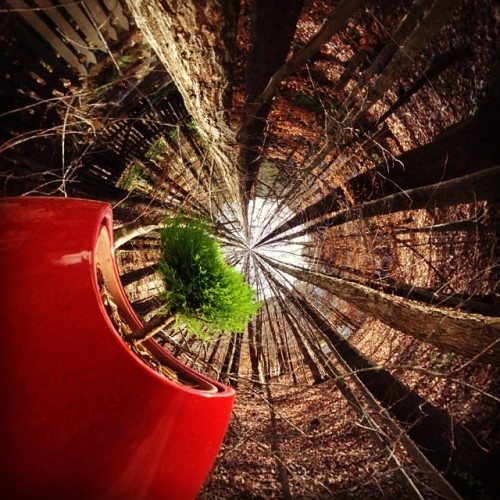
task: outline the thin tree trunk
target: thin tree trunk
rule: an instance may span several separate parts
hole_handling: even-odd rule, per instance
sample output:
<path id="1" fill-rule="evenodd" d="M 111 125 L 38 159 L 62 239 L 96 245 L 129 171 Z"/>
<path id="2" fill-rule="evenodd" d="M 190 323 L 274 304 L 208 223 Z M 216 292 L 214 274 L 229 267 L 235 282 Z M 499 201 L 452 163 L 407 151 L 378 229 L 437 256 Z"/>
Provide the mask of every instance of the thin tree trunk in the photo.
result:
<path id="1" fill-rule="evenodd" d="M 124 274 L 120 276 L 120 280 L 123 287 L 127 286 L 135 282 L 148 276 L 152 275 L 156 272 L 157 268 L 157 264 L 152 264 L 143 268 L 137 269 Z"/>
<path id="2" fill-rule="evenodd" d="M 265 386 L 267 401 L 269 409 L 271 428 L 270 436 L 271 438 L 271 451 L 275 459 L 280 483 L 281 486 L 282 498 L 286 500 L 292 499 L 287 469 L 284 462 L 279 441 L 278 431 L 276 423 L 276 415 L 271 388 L 269 382 L 266 382 Z"/>
<path id="3" fill-rule="evenodd" d="M 335 83 L 335 90 L 337 91 L 342 90 L 349 81 L 353 78 L 355 71 L 367 61 L 370 56 L 370 53 L 366 49 L 362 48 L 357 52 L 353 56 L 348 62 L 344 68 L 343 72 L 339 78 Z"/>
<path id="4" fill-rule="evenodd" d="M 232 362 L 229 369 L 231 385 L 232 387 L 237 388 L 238 384 L 239 366 L 240 362 L 242 345 L 243 336 L 244 335 L 240 334 L 235 336 L 235 347 Z"/>
<path id="5" fill-rule="evenodd" d="M 261 390 L 261 371 L 259 351 L 261 347 L 257 345 L 256 332 L 256 328 L 253 322 L 248 324 L 249 347 L 249 351 L 252 370 L 252 378 L 253 386 L 254 390 Z"/>
<path id="6" fill-rule="evenodd" d="M 223 337 L 222 335 L 219 335 L 212 350 L 207 362 L 208 365 L 212 365 L 214 362 L 215 358 L 220 346 L 221 341 Z"/>
<path id="7" fill-rule="evenodd" d="M 393 328 L 444 349 L 453 351 L 468 357 L 476 357 L 481 361 L 500 365 L 500 318 L 440 308 L 393 296 L 360 284 L 332 277 L 325 274 L 295 267 L 262 257 L 260 257 L 273 267 L 301 280 L 317 286 L 352 304 L 362 311 L 380 320 Z"/>
<path id="8" fill-rule="evenodd" d="M 427 226 L 399 228 L 393 229 L 391 233 L 398 234 L 405 234 L 426 233 L 430 235 L 434 233 L 450 232 L 454 231 L 475 232 L 480 230 L 480 220 L 461 220 L 459 221 L 453 221 Z"/>
<path id="9" fill-rule="evenodd" d="M 359 104 L 359 111 L 354 115 L 357 117 L 364 113 L 376 103 L 393 84 L 398 76 L 402 74 L 413 62 L 414 59 L 425 45 L 429 42 L 445 21 L 448 19 L 459 4 L 458 0 L 440 0 L 434 2 L 428 13 L 421 23 L 408 38 L 391 60 L 380 76 L 373 85 L 369 87 L 366 97 Z"/>
<path id="10" fill-rule="evenodd" d="M 400 94 L 396 102 L 392 104 L 388 110 L 378 118 L 377 125 L 383 122 L 400 108 L 409 102 L 412 97 L 421 89 L 425 86 L 430 84 L 444 71 L 451 66 L 462 60 L 471 53 L 469 48 L 458 48 L 436 58 L 422 76 L 405 91 Z"/>
<path id="11" fill-rule="evenodd" d="M 425 11 L 434 0 L 419 0 L 411 6 L 411 9 L 393 35 L 389 38 L 387 42 L 361 77 L 355 89 L 350 94 L 345 101 L 343 106 L 347 109 L 355 102 L 358 97 L 359 90 L 366 86 L 373 76 L 377 75 L 381 72 L 398 49 L 405 41 L 412 32 L 417 24 L 423 16 Z"/>
<path id="12" fill-rule="evenodd" d="M 229 342 L 224 360 L 221 369 L 221 373 L 226 379 L 228 383 L 230 380 L 230 367 L 232 360 L 234 356 L 235 340 L 235 336 L 231 337 Z"/>
<path id="13" fill-rule="evenodd" d="M 483 200 L 496 200 L 500 195 L 500 165 L 491 168 L 450 180 L 398 193 L 362 204 L 362 205 L 341 211 L 329 218 L 321 224 L 317 224 L 316 227 L 323 226 L 329 227 L 357 219 L 389 214 L 408 210 L 440 208 L 455 205 Z"/>
<path id="14" fill-rule="evenodd" d="M 142 328 L 135 331 L 127 337 L 136 341 L 142 342 L 152 337 L 175 321 L 175 314 L 168 314 L 170 315 L 156 316 L 146 323 Z"/>
<path id="15" fill-rule="evenodd" d="M 142 299 L 132 303 L 134 310 L 141 316 L 147 316 L 151 312 L 157 309 L 161 304 L 161 296 L 154 296 L 147 299 Z"/>
<path id="16" fill-rule="evenodd" d="M 302 334 L 299 330 L 295 325 L 295 321 L 290 318 L 284 307 L 285 312 L 284 314 L 288 322 L 288 325 L 297 343 L 298 347 L 303 359 L 305 364 L 308 368 L 313 378 L 314 383 L 317 384 L 323 381 L 323 377 L 317 363 L 313 358 L 305 341 L 302 336 Z"/>

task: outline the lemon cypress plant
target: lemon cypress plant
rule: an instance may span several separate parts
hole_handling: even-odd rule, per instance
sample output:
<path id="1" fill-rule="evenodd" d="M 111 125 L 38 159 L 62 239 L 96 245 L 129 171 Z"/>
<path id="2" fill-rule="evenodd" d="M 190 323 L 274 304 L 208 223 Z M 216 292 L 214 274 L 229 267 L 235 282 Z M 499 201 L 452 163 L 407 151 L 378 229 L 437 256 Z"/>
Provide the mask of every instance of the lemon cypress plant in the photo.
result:
<path id="1" fill-rule="evenodd" d="M 208 224 L 200 220 L 180 216 L 164 222 L 161 232 L 161 258 L 158 268 L 164 283 L 163 297 L 165 301 L 165 306 L 159 316 L 147 323 L 143 329 L 133 334 L 136 339 L 147 338 L 169 323 L 176 321 L 179 325 L 184 324 L 189 332 L 203 339 L 224 332 L 229 334 L 243 332 L 248 323 L 257 312 L 261 304 L 255 300 L 254 292 L 244 280 L 244 276 L 224 261 L 219 244 L 211 233 Z"/>

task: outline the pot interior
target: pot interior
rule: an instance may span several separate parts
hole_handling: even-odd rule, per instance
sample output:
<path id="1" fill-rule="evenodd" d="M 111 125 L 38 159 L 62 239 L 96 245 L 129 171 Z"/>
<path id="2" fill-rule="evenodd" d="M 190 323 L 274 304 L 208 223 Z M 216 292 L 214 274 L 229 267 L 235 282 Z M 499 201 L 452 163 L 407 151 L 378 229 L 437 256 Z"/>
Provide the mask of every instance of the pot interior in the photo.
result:
<path id="1" fill-rule="evenodd" d="M 112 249 L 112 245 L 107 226 L 103 224 L 99 232 L 95 252 L 96 275 L 100 271 L 104 284 L 119 312 L 121 320 L 127 324 L 129 328 L 133 331 L 143 327 L 134 313 L 119 279 Z M 161 364 L 177 373 L 180 379 L 184 381 L 191 389 L 212 393 L 218 392 L 218 388 L 207 380 L 198 376 L 195 372 L 186 367 L 158 344 L 153 339 L 144 342 L 143 347 L 147 349 L 152 356 Z"/>

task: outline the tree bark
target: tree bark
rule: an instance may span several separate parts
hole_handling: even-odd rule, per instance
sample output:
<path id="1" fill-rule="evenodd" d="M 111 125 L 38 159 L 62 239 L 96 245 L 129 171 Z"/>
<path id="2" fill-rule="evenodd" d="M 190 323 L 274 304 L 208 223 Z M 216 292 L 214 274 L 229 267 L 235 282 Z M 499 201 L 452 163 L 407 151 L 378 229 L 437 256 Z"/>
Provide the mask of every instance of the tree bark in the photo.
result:
<path id="1" fill-rule="evenodd" d="M 249 115 L 254 116 L 262 105 L 272 99 L 282 82 L 301 67 L 312 57 L 318 53 L 323 45 L 339 30 L 344 26 L 350 16 L 367 2 L 367 0 L 342 0 L 331 12 L 320 29 L 307 43 L 307 44 L 289 58 L 284 65 L 279 68 L 270 79 L 267 85 L 258 97 L 254 99 L 249 110 Z"/>
<path id="2" fill-rule="evenodd" d="M 295 321 L 291 319 L 287 313 L 284 314 L 287 319 L 289 328 L 290 328 L 294 337 L 305 364 L 308 368 L 313 378 L 314 383 L 317 384 L 323 381 L 323 377 L 317 363 L 316 362 L 309 351 L 309 348 L 299 329 L 295 325 Z"/>
<path id="3" fill-rule="evenodd" d="M 114 249 L 117 250 L 128 242 L 138 237 L 143 236 L 161 228 L 161 221 L 166 217 L 162 216 L 158 216 L 155 223 L 154 218 L 148 218 L 147 220 L 141 219 L 131 224 L 128 224 L 116 229 L 113 231 L 114 241 Z"/>
<path id="4" fill-rule="evenodd" d="M 427 288 L 415 286 L 411 284 L 399 283 L 389 277 L 387 278 L 381 278 L 380 281 L 368 280 L 366 284 L 373 288 L 378 288 L 389 294 L 422 302 L 439 306 L 445 306 L 458 308 L 467 311 L 489 316 L 500 316 L 500 307 L 496 304 L 485 301 L 488 297 L 465 295 L 467 294 L 448 294 L 440 292 Z M 357 280 L 350 280 L 355 281 L 360 282 Z"/>
<path id="5" fill-rule="evenodd" d="M 459 3 L 457 0 L 440 0 L 434 2 L 426 16 L 421 23 L 398 50 L 382 73 L 373 85 L 369 87 L 366 97 L 359 104 L 359 108 L 355 114 L 355 118 L 370 109 L 384 94 L 393 84 L 397 76 L 402 74 L 413 62 L 418 55 L 419 51 L 429 42 L 442 25 L 450 16 Z"/>
<path id="6" fill-rule="evenodd" d="M 234 336 L 231 337 L 229 342 L 224 360 L 221 369 L 221 373 L 226 379 L 226 383 L 230 383 L 230 367 L 234 356 L 235 346 L 236 341 Z"/>
<path id="7" fill-rule="evenodd" d="M 235 336 L 235 347 L 231 364 L 229 369 L 230 381 L 230 385 L 237 389 L 238 386 L 238 381 L 239 367 L 241 355 L 242 343 L 243 337 L 242 333 Z"/>
<path id="8" fill-rule="evenodd" d="M 256 326 L 252 321 L 248 326 L 249 350 L 252 371 L 252 381 L 254 390 L 260 390 L 262 381 L 262 370 L 260 360 L 261 340 L 262 336 L 259 324 L 258 320 Z M 257 335 L 257 330 L 261 333 Z"/>
<path id="9" fill-rule="evenodd" d="M 120 276 L 120 279 L 122 286 L 126 286 L 155 273 L 157 269 L 157 264 L 152 264 L 142 268 L 133 270 Z"/>
<path id="10" fill-rule="evenodd" d="M 295 267 L 262 257 L 260 257 L 273 267 L 303 281 L 310 283 L 330 292 L 395 329 L 435 345 L 444 350 L 450 350 L 468 357 L 476 357 L 481 361 L 500 365 L 500 318 L 486 316 L 441 308 L 416 302 L 387 294 L 364 285 L 329 276 L 325 274 Z"/>
<path id="11" fill-rule="evenodd" d="M 231 59 L 235 52 L 235 33 L 238 11 L 238 3 L 233 0 L 187 0 L 180 2 L 173 2 L 165 0 L 128 0 L 128 4 L 139 27 L 171 75 L 184 100 L 186 106 L 200 132 L 206 141 L 215 163 L 219 179 L 226 184 L 229 199 L 234 200 L 240 221 L 244 227 L 246 218 L 243 208 L 243 195 L 240 174 L 237 167 L 237 145 L 234 131 L 230 128 L 231 90 L 233 61 Z"/>
<path id="12" fill-rule="evenodd" d="M 149 321 L 140 329 L 133 332 L 129 337 L 129 338 L 139 342 L 142 342 L 152 337 L 175 321 L 175 314 L 167 314 L 169 315 L 156 316 Z"/>
<path id="13" fill-rule="evenodd" d="M 417 24 L 423 16 L 425 11 L 434 0 L 418 0 L 413 4 L 411 9 L 395 32 L 390 38 L 361 77 L 356 87 L 349 95 L 344 103 L 344 107 L 348 109 L 355 101 L 358 95 L 360 89 L 366 86 L 373 76 L 379 74 L 384 68 L 398 49 L 404 42 L 412 32 Z"/>

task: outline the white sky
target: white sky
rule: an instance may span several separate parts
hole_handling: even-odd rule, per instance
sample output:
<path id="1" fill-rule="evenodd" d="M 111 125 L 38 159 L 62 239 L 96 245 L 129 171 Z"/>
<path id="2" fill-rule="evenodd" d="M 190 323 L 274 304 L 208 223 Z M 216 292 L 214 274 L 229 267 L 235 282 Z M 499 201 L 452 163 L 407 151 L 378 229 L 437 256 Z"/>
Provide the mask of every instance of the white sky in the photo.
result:
<path id="1" fill-rule="evenodd" d="M 276 200 L 269 200 L 262 198 L 257 198 L 249 202 L 249 210 L 250 242 L 245 242 L 244 236 L 241 230 L 234 235 L 241 239 L 243 247 L 236 249 L 229 249 L 228 255 L 242 257 L 246 255 L 250 256 L 250 266 L 248 278 L 252 287 L 261 299 L 275 296 L 264 274 L 255 263 L 254 259 L 260 255 L 294 266 L 303 267 L 305 263 L 302 253 L 304 244 L 308 243 L 309 239 L 307 235 L 300 236 L 294 239 L 289 239 L 275 243 L 268 243 L 258 247 L 253 247 L 262 238 L 294 215 L 292 211 L 286 207 L 280 207 L 278 214 L 278 205 Z M 286 275 L 286 277 L 275 270 L 274 275 L 289 289 L 296 279 Z M 242 259 L 237 266 L 242 272 L 245 259 Z"/>

